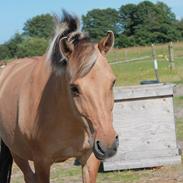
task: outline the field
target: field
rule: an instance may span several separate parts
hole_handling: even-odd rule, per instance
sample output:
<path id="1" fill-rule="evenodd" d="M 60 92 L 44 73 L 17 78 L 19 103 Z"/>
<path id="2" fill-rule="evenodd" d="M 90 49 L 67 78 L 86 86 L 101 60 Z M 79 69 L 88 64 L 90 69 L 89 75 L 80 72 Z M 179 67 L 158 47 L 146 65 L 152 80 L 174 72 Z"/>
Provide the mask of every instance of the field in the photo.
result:
<path id="1" fill-rule="evenodd" d="M 115 64 L 112 65 L 113 70 L 117 77 L 117 85 L 131 85 L 138 84 L 143 80 L 151 80 L 155 79 L 152 57 L 152 51 L 151 47 L 135 47 L 133 48 L 128 48 L 120 50 L 116 49 L 108 55 L 108 60 L 109 58 L 110 63 L 114 63 L 116 61 L 121 61 L 121 63 Z M 177 84 L 179 83 L 183 83 L 183 49 L 183 43 L 175 43 L 174 46 L 175 63 L 175 67 L 176 68 L 171 71 L 169 66 L 168 57 L 168 44 L 155 46 L 156 51 L 157 53 L 157 57 L 159 69 L 159 77 L 161 82 L 172 82 Z M 126 60 L 132 60 L 138 58 L 146 58 L 144 57 L 149 57 L 149 58 L 137 61 L 127 62 L 124 61 Z"/>
<path id="2" fill-rule="evenodd" d="M 112 64 L 113 71 L 117 77 L 117 86 L 132 85 L 137 85 L 143 80 L 153 80 L 155 79 L 152 60 L 151 55 L 151 47 L 138 47 L 134 48 L 131 48 L 119 50 L 120 49 L 114 49 L 108 56 L 110 63 L 121 61 L 121 63 L 116 64 Z M 166 82 L 175 83 L 177 87 L 174 99 L 175 112 L 176 120 L 176 124 L 177 136 L 178 142 L 181 148 L 183 147 L 183 43 L 175 43 L 174 46 L 175 64 L 175 68 L 172 70 L 170 70 L 168 59 L 168 49 L 167 45 L 160 45 L 156 46 L 157 53 L 157 57 L 159 68 L 159 77 L 161 82 Z M 181 165 L 162 167 L 152 169 L 138 170 L 120 171 L 116 172 L 100 173 L 97 180 L 98 183 L 166 183 L 172 183 L 183 182 L 183 164 Z M 72 166 L 74 160 L 70 160 L 64 163 L 55 165 L 52 168 L 51 177 L 52 183 L 62 183 L 60 182 L 69 183 L 77 183 L 81 182 L 81 174 L 80 167 Z M 12 179 L 12 183 L 19 183 L 23 182 L 22 175 L 16 166 L 14 166 L 13 171 Z M 124 62 L 126 61 L 135 59 L 140 57 L 147 57 L 147 59 L 140 60 L 132 62 Z"/>

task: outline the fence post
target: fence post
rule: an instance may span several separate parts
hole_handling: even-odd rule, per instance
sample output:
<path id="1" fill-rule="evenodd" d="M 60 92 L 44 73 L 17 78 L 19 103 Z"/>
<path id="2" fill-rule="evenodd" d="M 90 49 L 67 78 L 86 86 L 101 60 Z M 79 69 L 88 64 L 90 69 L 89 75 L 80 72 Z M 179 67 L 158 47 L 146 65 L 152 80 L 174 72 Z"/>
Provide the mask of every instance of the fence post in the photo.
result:
<path id="1" fill-rule="evenodd" d="M 173 43 L 171 41 L 168 46 L 168 50 L 169 60 L 169 66 L 170 70 L 174 69 L 175 68 L 174 57 Z"/>
<path id="2" fill-rule="evenodd" d="M 151 45 L 152 51 L 152 57 L 154 66 L 154 70 L 155 76 L 157 81 L 159 81 L 158 67 L 158 64 L 156 55 L 156 51 L 154 47 L 154 44 Z"/>

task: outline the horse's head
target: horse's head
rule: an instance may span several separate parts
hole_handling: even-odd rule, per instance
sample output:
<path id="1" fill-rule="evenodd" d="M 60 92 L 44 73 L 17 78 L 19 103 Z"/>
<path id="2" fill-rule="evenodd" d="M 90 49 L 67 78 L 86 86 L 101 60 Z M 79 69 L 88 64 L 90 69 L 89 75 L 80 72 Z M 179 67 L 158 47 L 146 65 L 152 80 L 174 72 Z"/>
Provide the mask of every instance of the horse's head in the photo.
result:
<path id="1" fill-rule="evenodd" d="M 104 159 L 113 156 L 117 151 L 119 143 L 118 136 L 115 131 L 113 127 L 112 121 L 112 112 L 114 103 L 113 92 L 113 87 L 116 79 L 109 64 L 107 60 L 106 55 L 113 45 L 114 41 L 114 35 L 112 32 L 108 32 L 106 36 L 97 43 L 92 43 L 85 34 L 75 31 L 70 31 L 70 33 L 66 36 L 59 37 L 58 42 L 59 50 L 62 56 L 61 59 L 66 66 L 66 70 L 69 75 L 69 90 L 74 102 L 74 105 L 82 118 L 84 123 L 87 128 L 91 138 L 89 143 L 92 145 L 95 156 L 99 159 Z M 73 17 L 66 18 L 70 21 L 70 27 L 74 28 L 74 21 Z M 75 21 L 75 27 L 77 24 Z"/>
<path id="2" fill-rule="evenodd" d="M 102 39 L 98 44 L 91 43 L 86 40 L 82 40 L 75 45 L 70 42 L 68 38 L 61 39 L 61 50 L 63 54 L 67 57 L 68 63 L 68 71 L 70 74 L 70 90 L 76 107 L 81 116 L 82 116 L 87 124 L 88 128 L 93 136 L 94 137 L 93 150 L 97 158 L 102 159 L 109 157 L 115 154 L 117 150 L 118 144 L 118 137 L 113 127 L 112 122 L 112 111 L 114 102 L 113 95 L 113 87 L 116 79 L 112 71 L 110 66 L 107 61 L 106 56 L 107 52 L 111 49 L 114 41 L 114 36 L 112 32 L 108 32 L 107 36 Z"/>

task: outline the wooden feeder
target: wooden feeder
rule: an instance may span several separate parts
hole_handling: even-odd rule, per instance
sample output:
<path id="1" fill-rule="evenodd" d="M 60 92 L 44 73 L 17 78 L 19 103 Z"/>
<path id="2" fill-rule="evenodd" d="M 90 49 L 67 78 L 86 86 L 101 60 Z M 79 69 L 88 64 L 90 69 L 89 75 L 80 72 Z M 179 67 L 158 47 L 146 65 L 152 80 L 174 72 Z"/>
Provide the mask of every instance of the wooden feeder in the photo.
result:
<path id="1" fill-rule="evenodd" d="M 119 135 L 120 143 L 119 147 L 118 152 L 114 157 L 103 162 L 103 167 L 104 171 L 131 169 L 152 167 L 156 167 L 164 165 L 168 165 L 181 163 L 181 157 L 179 154 L 179 149 L 177 148 L 175 128 L 175 122 L 173 106 L 173 85 L 169 84 L 154 84 L 152 85 L 144 85 L 128 87 L 120 87 L 115 89 L 115 102 L 113 115 L 114 123 L 114 127 L 117 131 Z"/>

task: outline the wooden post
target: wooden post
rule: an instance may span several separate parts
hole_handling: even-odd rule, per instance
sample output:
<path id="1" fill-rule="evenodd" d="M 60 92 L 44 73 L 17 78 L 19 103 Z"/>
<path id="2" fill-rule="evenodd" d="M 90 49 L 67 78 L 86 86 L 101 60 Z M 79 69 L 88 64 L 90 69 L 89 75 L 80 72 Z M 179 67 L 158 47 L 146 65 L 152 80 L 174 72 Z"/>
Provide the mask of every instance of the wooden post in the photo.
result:
<path id="1" fill-rule="evenodd" d="M 171 41 L 169 45 L 168 45 L 169 59 L 169 66 L 170 70 L 174 69 L 175 68 L 174 57 L 173 43 Z"/>
<path id="2" fill-rule="evenodd" d="M 159 81 L 158 67 L 158 64 L 156 55 L 156 51 L 154 47 L 154 44 L 152 44 L 151 48 L 152 46 L 152 57 L 154 65 L 154 70 L 155 76 L 157 81 Z"/>

